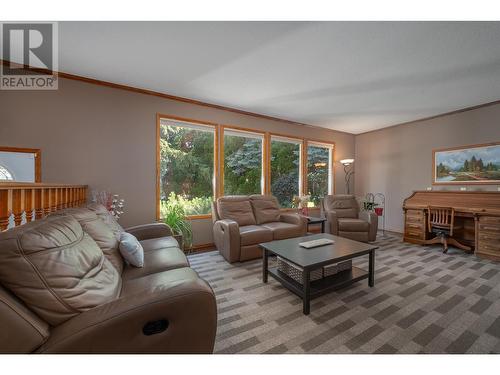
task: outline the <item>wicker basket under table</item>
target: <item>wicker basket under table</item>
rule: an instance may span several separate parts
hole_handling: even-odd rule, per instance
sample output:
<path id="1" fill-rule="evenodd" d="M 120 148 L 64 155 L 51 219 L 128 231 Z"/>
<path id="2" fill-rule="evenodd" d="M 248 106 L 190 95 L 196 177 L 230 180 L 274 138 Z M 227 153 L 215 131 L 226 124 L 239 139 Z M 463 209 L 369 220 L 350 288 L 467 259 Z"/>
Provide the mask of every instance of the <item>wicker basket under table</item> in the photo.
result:
<path id="1" fill-rule="evenodd" d="M 334 275 L 342 271 L 349 270 L 352 268 L 352 260 L 342 262 L 325 266 L 312 271 L 311 270 L 310 277 L 310 282 L 326 277 Z M 303 285 L 303 269 L 300 267 L 290 262 L 283 258 L 278 256 L 277 259 L 277 267 L 280 272 L 282 272 L 297 282 Z"/>

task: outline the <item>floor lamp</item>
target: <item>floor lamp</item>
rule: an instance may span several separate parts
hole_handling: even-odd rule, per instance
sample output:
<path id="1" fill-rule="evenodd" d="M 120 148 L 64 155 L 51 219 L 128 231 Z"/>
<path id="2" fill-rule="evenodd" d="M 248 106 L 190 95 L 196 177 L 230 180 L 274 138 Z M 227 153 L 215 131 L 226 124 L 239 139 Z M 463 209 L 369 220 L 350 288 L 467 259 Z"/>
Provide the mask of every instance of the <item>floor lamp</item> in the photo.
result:
<path id="1" fill-rule="evenodd" d="M 345 174 L 346 194 L 350 194 L 350 180 L 352 176 L 354 173 L 353 167 L 354 159 L 344 159 L 340 160 L 340 162 L 343 166 Z"/>

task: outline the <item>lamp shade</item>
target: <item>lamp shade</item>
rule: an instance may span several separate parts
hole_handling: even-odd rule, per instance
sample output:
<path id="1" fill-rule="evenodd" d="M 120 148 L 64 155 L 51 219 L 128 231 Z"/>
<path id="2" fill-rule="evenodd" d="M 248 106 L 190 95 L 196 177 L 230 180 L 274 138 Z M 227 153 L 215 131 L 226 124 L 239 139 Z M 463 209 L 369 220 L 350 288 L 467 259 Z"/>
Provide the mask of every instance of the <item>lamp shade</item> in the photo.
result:
<path id="1" fill-rule="evenodd" d="M 351 165 L 354 161 L 354 159 L 350 158 L 352 159 L 344 159 L 340 160 L 340 163 L 345 166 Z"/>

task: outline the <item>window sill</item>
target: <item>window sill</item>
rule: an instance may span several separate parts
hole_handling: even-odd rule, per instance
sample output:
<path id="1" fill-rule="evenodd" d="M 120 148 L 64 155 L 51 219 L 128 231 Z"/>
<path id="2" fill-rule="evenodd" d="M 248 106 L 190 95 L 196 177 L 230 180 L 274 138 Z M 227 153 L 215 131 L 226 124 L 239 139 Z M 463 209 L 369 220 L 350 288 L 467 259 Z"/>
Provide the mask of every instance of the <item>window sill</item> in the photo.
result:
<path id="1" fill-rule="evenodd" d="M 201 215 L 190 215 L 185 218 L 188 220 L 194 220 L 207 219 L 211 219 L 212 217 L 212 215 L 210 214 L 205 214 Z"/>

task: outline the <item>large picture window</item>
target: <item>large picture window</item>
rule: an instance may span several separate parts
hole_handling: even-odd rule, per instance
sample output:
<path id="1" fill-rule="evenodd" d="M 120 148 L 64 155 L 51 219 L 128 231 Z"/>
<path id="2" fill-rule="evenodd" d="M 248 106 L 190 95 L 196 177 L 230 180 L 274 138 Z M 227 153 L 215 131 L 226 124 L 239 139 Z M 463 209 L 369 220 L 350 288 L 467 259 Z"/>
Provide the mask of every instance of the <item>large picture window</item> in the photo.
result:
<path id="1" fill-rule="evenodd" d="M 225 195 L 273 194 L 282 208 L 293 208 L 293 196 L 310 195 L 309 207 L 317 207 L 324 194 L 334 194 L 333 177 L 333 156 L 334 144 L 330 143 L 250 130 L 200 121 L 165 116 L 157 114 L 157 218 L 162 219 L 173 210 L 181 206 L 188 217 L 192 219 L 210 218 L 212 200 Z M 0 170 L 0 179 L 9 177 L 5 171 Z"/>
<path id="2" fill-rule="evenodd" d="M 161 119 L 160 124 L 160 213 L 160 217 L 163 217 L 167 206 L 174 201 L 180 202 L 188 215 L 201 215 L 210 213 L 211 203 L 214 196 L 214 161 L 215 127 L 173 120 Z"/>
<path id="3" fill-rule="evenodd" d="M 246 132 L 224 129 L 224 163 L 224 195 L 237 195 L 260 194 L 263 190 L 263 135 Z"/>
<path id="4" fill-rule="evenodd" d="M 307 194 L 311 196 L 311 201 L 314 206 L 319 206 L 320 199 L 324 197 L 324 195 L 332 193 L 332 169 L 333 145 L 328 145 L 313 143 L 308 143 L 307 152 Z"/>
<path id="5" fill-rule="evenodd" d="M 301 177 L 301 152 L 302 140 L 297 140 L 281 137 L 271 136 L 271 153 L 270 157 L 271 179 L 271 194 L 277 198 L 282 208 L 291 208 L 293 197 L 300 195 Z"/>

